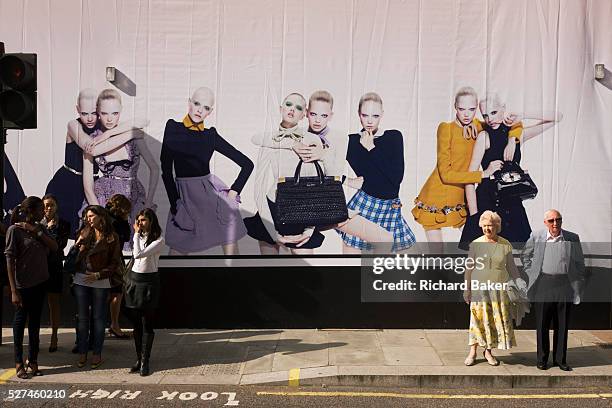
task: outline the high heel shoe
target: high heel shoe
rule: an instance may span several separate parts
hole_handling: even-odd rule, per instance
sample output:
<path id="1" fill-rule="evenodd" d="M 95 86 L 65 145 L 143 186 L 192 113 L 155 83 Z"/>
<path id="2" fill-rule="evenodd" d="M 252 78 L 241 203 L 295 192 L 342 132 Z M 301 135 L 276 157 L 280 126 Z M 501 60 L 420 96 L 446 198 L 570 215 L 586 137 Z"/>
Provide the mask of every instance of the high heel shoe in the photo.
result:
<path id="1" fill-rule="evenodd" d="M 467 366 L 473 366 L 475 363 L 475 356 L 467 355 L 469 356 L 465 359 L 464 364 Z"/>
<path id="2" fill-rule="evenodd" d="M 22 363 L 16 367 L 16 376 L 21 379 L 29 379 L 32 378 L 28 375 L 26 366 Z"/>
<path id="3" fill-rule="evenodd" d="M 87 363 L 87 355 L 84 355 L 84 357 L 82 357 L 78 360 L 77 365 L 78 368 L 83 368 Z"/>
<path id="4" fill-rule="evenodd" d="M 129 372 L 133 374 L 135 373 L 139 373 L 141 369 L 141 360 L 137 360 L 135 364 L 131 367 Z"/>
<path id="5" fill-rule="evenodd" d="M 57 346 L 58 340 L 57 336 L 53 337 L 52 335 L 49 347 L 49 353 L 52 353 L 57 351 L 58 349 L 58 344 Z"/>
<path id="6" fill-rule="evenodd" d="M 41 370 L 39 369 L 38 364 L 37 362 L 29 362 L 29 360 L 26 364 L 28 370 L 29 368 L 32 376 L 33 377 L 38 376 L 42 376 L 43 374 Z"/>
<path id="7" fill-rule="evenodd" d="M 497 366 L 500 364 L 498 360 L 489 352 L 489 354 L 491 358 L 488 358 L 486 354 L 486 349 L 483 353 L 483 357 L 487 360 L 488 364 L 492 366 Z"/>

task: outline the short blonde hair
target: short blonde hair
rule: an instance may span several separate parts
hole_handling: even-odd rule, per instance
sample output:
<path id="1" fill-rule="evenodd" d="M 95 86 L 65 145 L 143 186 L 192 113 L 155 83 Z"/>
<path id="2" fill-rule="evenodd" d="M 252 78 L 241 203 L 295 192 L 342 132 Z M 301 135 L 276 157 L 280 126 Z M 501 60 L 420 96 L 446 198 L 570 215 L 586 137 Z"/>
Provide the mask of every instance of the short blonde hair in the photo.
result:
<path id="1" fill-rule="evenodd" d="M 101 101 L 113 99 L 117 100 L 120 104 L 122 104 L 121 97 L 120 93 L 117 90 L 113 89 L 104 89 L 98 96 L 96 106 L 99 111 L 100 107 Z"/>
<path id="2" fill-rule="evenodd" d="M 495 212 L 489 210 L 485 210 L 480 217 L 479 222 L 479 227 L 480 225 L 481 229 L 485 222 L 489 221 L 492 225 L 496 226 L 496 233 L 499 233 L 501 230 L 501 217 Z"/>
<path id="3" fill-rule="evenodd" d="M 456 106 L 460 97 L 467 96 L 473 96 L 478 104 L 478 97 L 476 91 L 471 87 L 461 87 L 457 92 L 455 96 L 454 103 Z"/>
<path id="4" fill-rule="evenodd" d="M 366 102 L 371 101 L 378 103 L 382 106 L 383 104 L 382 97 L 381 99 L 380 95 L 374 92 L 368 92 L 361 97 L 359 101 L 358 108 L 358 112 L 361 112 L 362 105 Z"/>
<path id="5" fill-rule="evenodd" d="M 479 101 L 479 105 L 480 109 L 483 114 L 487 112 L 488 110 L 488 105 L 498 106 L 501 107 L 505 107 L 505 105 L 501 100 L 498 94 L 496 93 L 487 93 L 485 98 Z"/>
<path id="6" fill-rule="evenodd" d="M 96 91 L 94 89 L 90 88 L 85 88 L 80 91 L 77 97 L 77 102 L 76 100 L 77 105 L 79 105 L 81 100 L 91 100 L 96 101 L 97 96 L 98 96 Z"/>
<path id="7" fill-rule="evenodd" d="M 304 96 L 302 94 L 295 92 L 288 94 L 283 100 L 283 104 L 289 97 L 294 96 L 298 96 L 302 100 L 304 104 L 306 104 L 306 100 Z"/>
<path id="8" fill-rule="evenodd" d="M 325 90 L 319 90 L 314 92 L 313 92 L 310 97 L 308 103 L 308 108 L 309 110 L 312 103 L 312 102 L 316 101 L 329 103 L 331 108 L 333 109 L 333 98 L 330 92 L 329 92 Z"/>

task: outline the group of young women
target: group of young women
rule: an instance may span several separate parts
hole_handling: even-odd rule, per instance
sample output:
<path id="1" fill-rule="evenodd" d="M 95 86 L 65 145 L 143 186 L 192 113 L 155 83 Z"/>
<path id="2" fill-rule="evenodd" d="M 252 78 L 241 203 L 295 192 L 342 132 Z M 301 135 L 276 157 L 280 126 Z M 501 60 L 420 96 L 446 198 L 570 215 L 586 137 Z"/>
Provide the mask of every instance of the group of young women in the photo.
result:
<path id="1" fill-rule="evenodd" d="M 102 352 L 110 292 L 113 282 L 120 281 L 125 290 L 128 315 L 134 327 L 134 339 L 137 355 L 137 364 L 129 371 L 149 375 L 149 363 L 154 335 L 153 327 L 154 311 L 159 303 L 160 285 L 158 262 L 163 246 L 163 239 L 157 218 L 153 210 L 145 208 L 138 213 L 134 224 L 133 249 L 133 262 L 126 276 L 122 277 L 124 267 L 120 249 L 121 239 L 113 227 L 113 222 L 109 211 L 98 205 L 88 205 L 84 211 L 84 222 L 76 233 L 76 241 L 72 249 L 74 274 L 72 281 L 78 312 L 77 337 L 77 350 L 80 355 L 77 365 L 80 369 L 85 366 L 90 345 L 93 351 L 90 368 L 94 369 L 102 365 Z M 12 303 L 16 306 L 13 327 L 16 377 L 24 379 L 42 375 L 38 367 L 40 321 L 44 298 L 47 291 L 53 326 L 50 352 L 57 350 L 57 328 L 63 268 L 62 262 L 63 254 L 68 238 L 67 223 L 57 216 L 59 202 L 53 195 L 46 195 L 43 199 L 33 196 L 27 197 L 12 213 L 11 225 L 6 232 L 6 254 L 8 274 Z M 23 359 L 23 340 L 26 321 L 28 325 L 29 353 L 27 363 Z"/>

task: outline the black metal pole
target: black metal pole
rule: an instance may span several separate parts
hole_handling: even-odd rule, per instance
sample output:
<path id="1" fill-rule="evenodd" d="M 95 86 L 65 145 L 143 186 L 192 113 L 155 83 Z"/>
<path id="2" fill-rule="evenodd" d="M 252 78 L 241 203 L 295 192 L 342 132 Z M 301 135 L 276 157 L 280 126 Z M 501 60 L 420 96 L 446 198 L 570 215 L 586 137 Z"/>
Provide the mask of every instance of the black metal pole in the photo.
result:
<path id="1" fill-rule="evenodd" d="M 4 170 L 5 154 L 6 132 L 2 118 L 0 118 L 0 174 L 2 177 L 2 182 L 0 190 L 0 214 L 1 218 L 0 222 L 4 222 L 4 183 Z M 3 42 L 0 42 L 0 59 L 5 53 L 5 47 Z M 0 94 L 3 89 L 1 80 L 0 83 Z"/>
<path id="2" fill-rule="evenodd" d="M 0 190 L 0 222 L 4 222 L 5 215 L 4 208 L 4 164 L 6 159 L 5 156 L 6 131 L 6 129 L 4 128 L 2 119 L 0 119 L 0 174 L 2 177 L 2 187 Z"/>

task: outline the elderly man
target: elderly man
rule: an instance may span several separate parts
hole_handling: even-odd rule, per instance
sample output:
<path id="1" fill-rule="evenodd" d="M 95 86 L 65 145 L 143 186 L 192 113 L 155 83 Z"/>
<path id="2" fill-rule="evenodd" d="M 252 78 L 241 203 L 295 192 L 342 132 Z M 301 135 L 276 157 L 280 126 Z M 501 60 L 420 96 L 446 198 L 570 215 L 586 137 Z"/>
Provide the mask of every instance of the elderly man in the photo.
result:
<path id="1" fill-rule="evenodd" d="M 545 229 L 532 233 L 521 256 L 525 272 L 529 279 L 528 289 L 530 296 L 535 302 L 537 333 L 537 368 L 541 370 L 548 369 L 548 358 L 550 349 L 549 340 L 549 327 L 552 321 L 554 330 L 553 341 L 553 366 L 557 366 L 564 371 L 572 371 L 566 360 L 569 316 L 571 303 L 579 304 L 585 275 L 584 258 L 578 234 L 562 229 L 562 217 L 558 210 L 552 209 L 545 212 L 544 219 Z"/>

